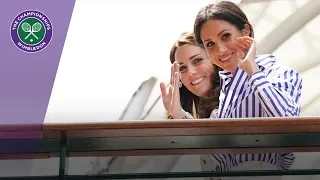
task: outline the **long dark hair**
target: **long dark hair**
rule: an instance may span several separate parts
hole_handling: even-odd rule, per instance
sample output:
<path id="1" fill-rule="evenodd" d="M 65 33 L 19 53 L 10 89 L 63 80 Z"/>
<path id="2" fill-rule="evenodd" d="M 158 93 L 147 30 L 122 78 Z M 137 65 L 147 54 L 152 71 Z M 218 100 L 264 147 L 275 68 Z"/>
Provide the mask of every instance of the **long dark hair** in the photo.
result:
<path id="1" fill-rule="evenodd" d="M 220 81 L 219 74 L 218 74 L 221 69 L 221 68 L 213 64 L 214 72 L 212 75 L 213 77 L 212 86 L 213 88 L 208 97 L 199 97 L 194 94 L 190 91 L 182 84 L 182 87 L 179 89 L 180 93 L 180 97 L 182 108 L 186 111 L 192 114 L 197 117 L 202 118 L 209 118 L 211 113 L 213 109 L 217 108 L 219 104 L 220 86 Z M 203 47 L 198 45 L 196 42 L 193 32 L 186 32 L 181 34 L 180 38 L 175 42 L 171 49 L 170 54 L 170 62 L 173 64 L 175 61 L 175 54 L 178 48 L 185 45 L 195 45 L 200 47 L 203 48 Z M 193 106 L 194 104 L 195 109 L 195 113 L 194 111 Z"/>
<path id="2" fill-rule="evenodd" d="M 224 1 L 219 1 L 215 3 L 210 4 L 202 8 L 201 8 L 196 17 L 196 19 L 194 25 L 194 32 L 196 41 L 199 45 L 203 44 L 200 35 L 201 30 L 202 26 L 206 21 L 210 19 L 223 20 L 228 22 L 234 25 L 240 31 L 244 29 L 246 24 L 249 26 L 250 33 L 249 34 L 250 37 L 254 38 L 254 32 L 253 28 L 244 12 L 242 11 L 238 5 L 230 1 L 222 0 Z"/>

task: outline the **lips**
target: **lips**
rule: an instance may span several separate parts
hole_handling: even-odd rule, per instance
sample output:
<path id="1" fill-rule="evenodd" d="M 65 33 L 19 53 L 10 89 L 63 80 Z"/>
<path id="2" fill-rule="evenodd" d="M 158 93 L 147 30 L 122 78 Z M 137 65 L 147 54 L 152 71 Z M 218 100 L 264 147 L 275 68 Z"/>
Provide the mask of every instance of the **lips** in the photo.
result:
<path id="1" fill-rule="evenodd" d="M 228 55 L 223 58 L 218 59 L 223 62 L 227 62 L 226 61 L 230 60 L 234 53 L 234 52 Z"/>
<path id="2" fill-rule="evenodd" d="M 192 85 L 196 85 L 200 83 L 204 80 L 204 77 L 201 77 L 191 82 Z"/>

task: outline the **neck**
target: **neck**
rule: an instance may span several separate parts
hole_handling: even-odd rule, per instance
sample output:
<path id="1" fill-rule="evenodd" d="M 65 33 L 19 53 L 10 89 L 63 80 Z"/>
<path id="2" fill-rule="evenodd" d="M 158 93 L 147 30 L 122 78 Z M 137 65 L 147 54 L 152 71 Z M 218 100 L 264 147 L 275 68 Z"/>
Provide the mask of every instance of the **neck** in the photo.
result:
<path id="1" fill-rule="evenodd" d="M 235 68 L 227 70 L 229 72 L 233 75 L 231 76 L 234 76 L 236 72 L 237 68 L 236 66 Z"/>
<path id="2" fill-rule="evenodd" d="M 233 76 L 235 75 L 236 69 L 233 69 L 235 70 L 230 71 Z"/>

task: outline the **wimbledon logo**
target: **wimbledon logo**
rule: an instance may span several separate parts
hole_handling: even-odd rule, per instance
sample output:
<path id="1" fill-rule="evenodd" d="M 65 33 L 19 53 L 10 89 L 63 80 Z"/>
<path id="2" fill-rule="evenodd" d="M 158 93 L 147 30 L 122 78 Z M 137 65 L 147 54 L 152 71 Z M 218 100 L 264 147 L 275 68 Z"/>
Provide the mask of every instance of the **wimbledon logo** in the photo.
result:
<path id="1" fill-rule="evenodd" d="M 11 37 L 14 44 L 21 50 L 25 52 L 32 53 L 38 52 L 42 50 L 48 46 L 51 40 L 53 34 L 52 29 L 52 25 L 48 17 L 44 13 L 34 10 L 29 10 L 23 12 L 16 16 L 11 25 Z"/>

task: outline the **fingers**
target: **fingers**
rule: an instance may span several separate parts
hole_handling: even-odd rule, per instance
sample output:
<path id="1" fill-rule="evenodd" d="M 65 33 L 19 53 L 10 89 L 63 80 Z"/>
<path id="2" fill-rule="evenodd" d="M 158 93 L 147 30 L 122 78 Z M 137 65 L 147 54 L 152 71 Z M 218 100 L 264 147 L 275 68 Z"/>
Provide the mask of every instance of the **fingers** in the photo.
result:
<path id="1" fill-rule="evenodd" d="M 167 88 L 165 84 L 162 82 L 160 84 L 160 88 L 162 97 L 165 97 L 168 93 L 167 94 L 167 89 L 165 88 Z"/>
<path id="2" fill-rule="evenodd" d="M 248 49 L 242 46 L 238 45 L 236 46 L 237 54 L 238 58 L 243 59 L 244 59 L 247 53 Z"/>
<path id="3" fill-rule="evenodd" d="M 177 71 L 174 75 L 174 83 L 172 95 L 172 104 L 174 108 L 175 109 L 179 109 L 181 108 L 180 95 L 180 89 L 179 91 L 180 87 L 179 89 L 180 76 L 178 72 Z"/>
<path id="4" fill-rule="evenodd" d="M 255 59 L 256 53 L 256 44 L 253 42 L 250 47 L 248 51 L 248 55 L 246 56 L 251 56 L 249 57 Z"/>
<path id="5" fill-rule="evenodd" d="M 169 94 L 172 95 L 174 85 L 170 85 L 169 88 Z"/>
<path id="6" fill-rule="evenodd" d="M 179 90 L 179 85 L 180 79 L 179 74 L 177 71 L 174 75 L 174 88 L 178 88 Z"/>
<path id="7" fill-rule="evenodd" d="M 237 37 L 236 39 L 237 39 L 236 43 L 238 47 L 242 48 L 240 49 L 248 50 L 250 48 L 252 41 L 246 39 L 241 37 Z"/>
<path id="8" fill-rule="evenodd" d="M 174 76 L 175 73 L 181 71 L 179 70 L 180 66 L 177 62 L 174 62 L 172 66 L 171 67 L 171 74 L 170 85 L 174 85 L 174 79 L 175 77 L 174 78 L 175 74 Z"/>
<path id="9" fill-rule="evenodd" d="M 170 81 L 170 85 L 173 85 L 174 81 L 174 63 L 171 67 L 171 72 Z"/>
<path id="10" fill-rule="evenodd" d="M 175 63 L 174 66 L 174 73 L 179 73 L 179 71 L 180 65 L 177 63 Z"/>
<path id="11" fill-rule="evenodd" d="M 174 65 L 174 78 L 173 76 L 174 82 L 174 88 L 178 88 L 179 90 L 180 75 L 180 70 L 179 72 L 180 65 L 179 64 L 175 62 Z"/>
<path id="12" fill-rule="evenodd" d="M 241 46 L 245 48 L 247 53 L 247 54 L 256 53 L 254 52 L 255 50 L 255 42 L 253 38 L 246 36 L 237 38 L 238 39 L 237 43 L 238 41 L 239 46 Z"/>
<path id="13" fill-rule="evenodd" d="M 242 60 L 247 58 L 250 53 L 253 53 L 250 51 L 253 46 L 255 43 L 254 44 L 254 39 L 250 37 L 246 36 L 242 37 L 236 37 L 236 41 L 237 49 L 238 53 L 237 53 L 239 58 L 242 59 Z"/>
<path id="14" fill-rule="evenodd" d="M 245 58 L 246 54 L 242 51 L 238 51 L 237 54 L 238 58 L 243 59 Z"/>
<path id="15" fill-rule="evenodd" d="M 244 37 L 239 37 L 239 38 L 251 43 L 256 41 L 252 38 L 248 36 L 242 36 Z"/>

